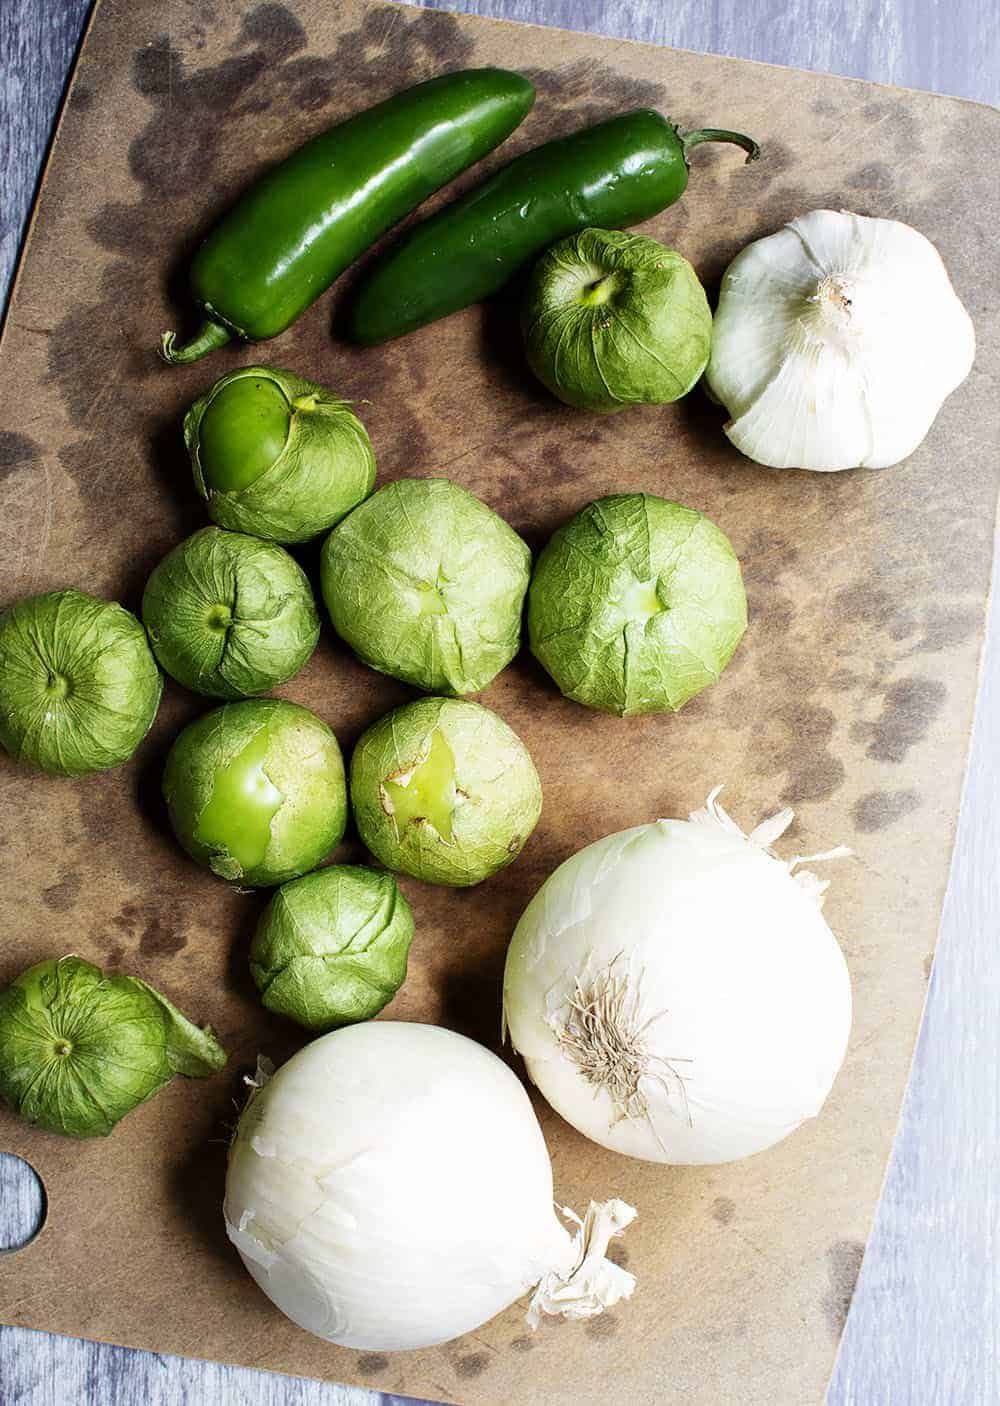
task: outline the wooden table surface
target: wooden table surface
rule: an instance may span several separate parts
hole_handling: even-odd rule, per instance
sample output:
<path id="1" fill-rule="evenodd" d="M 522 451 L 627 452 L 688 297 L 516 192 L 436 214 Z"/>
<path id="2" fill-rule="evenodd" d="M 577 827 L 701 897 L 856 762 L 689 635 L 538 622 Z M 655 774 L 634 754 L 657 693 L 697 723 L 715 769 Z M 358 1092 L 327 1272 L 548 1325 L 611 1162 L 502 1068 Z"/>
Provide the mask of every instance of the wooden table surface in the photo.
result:
<path id="1" fill-rule="evenodd" d="M 827 1406 L 995 1406 L 1000 1400 L 1000 786 L 1000 613 L 991 621 L 963 810 L 926 1012 L 902 1117 L 874 1230 L 867 1249 L 850 1241 L 831 1249 L 831 1323 L 838 1326 L 851 1303 Z M 1000 102 L 1000 5 L 988 0 L 716 0 L 436 0 L 436 7 L 557 25 L 923 88 L 992 103 Z M 0 1403 L 4 1406 L 209 1406 L 389 1406 L 400 1398 L 0 1327 Z M 0 301 L 5 296 L 54 115 L 89 7 L 89 0 L 0 0 Z M 19 1243 L 38 1216 L 40 1196 L 17 1162 L 0 1153 L 0 1248 Z M 982 159 L 1000 164 L 984 143 Z"/>

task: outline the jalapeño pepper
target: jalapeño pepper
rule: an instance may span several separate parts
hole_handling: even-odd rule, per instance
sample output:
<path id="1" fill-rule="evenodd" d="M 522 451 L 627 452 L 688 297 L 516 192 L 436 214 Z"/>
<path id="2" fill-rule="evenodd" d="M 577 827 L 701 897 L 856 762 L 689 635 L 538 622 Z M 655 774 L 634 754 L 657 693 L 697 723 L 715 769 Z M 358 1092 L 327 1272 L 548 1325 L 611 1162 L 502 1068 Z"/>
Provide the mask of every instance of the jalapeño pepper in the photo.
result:
<path id="1" fill-rule="evenodd" d="M 194 256 L 190 277 L 191 291 L 205 318 L 193 340 L 177 347 L 172 331 L 162 337 L 162 354 L 171 363 L 193 362 L 236 336 L 258 342 L 283 332 L 370 244 L 432 193 L 503 141 L 521 122 L 534 101 L 534 88 L 524 77 L 506 70 L 485 68 L 452 73 L 424 82 L 340 123 L 298 149 L 254 184 L 207 237 Z"/>
<path id="2" fill-rule="evenodd" d="M 623 228 L 648 219 L 676 201 L 687 187 L 689 150 L 701 142 L 732 142 L 745 149 L 748 162 L 760 155 L 757 143 L 739 133 L 707 128 L 685 132 L 653 110 L 639 108 L 525 152 L 470 192 L 410 231 L 377 262 L 356 293 L 346 324 L 347 335 L 362 344 L 373 344 L 397 337 L 491 295 L 556 240 L 588 227 Z"/>

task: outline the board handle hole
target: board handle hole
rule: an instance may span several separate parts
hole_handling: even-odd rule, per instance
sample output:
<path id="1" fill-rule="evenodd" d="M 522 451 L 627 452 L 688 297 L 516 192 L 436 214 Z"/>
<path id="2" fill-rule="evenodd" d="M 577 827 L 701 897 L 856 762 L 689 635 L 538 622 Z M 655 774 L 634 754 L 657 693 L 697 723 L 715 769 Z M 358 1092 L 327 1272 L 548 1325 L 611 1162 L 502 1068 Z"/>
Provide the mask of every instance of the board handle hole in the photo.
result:
<path id="1" fill-rule="evenodd" d="M 35 1169 L 25 1159 L 10 1153 L 0 1152 L 0 1254 L 15 1253 L 27 1247 L 37 1238 L 45 1224 L 48 1206 L 44 1184 Z"/>

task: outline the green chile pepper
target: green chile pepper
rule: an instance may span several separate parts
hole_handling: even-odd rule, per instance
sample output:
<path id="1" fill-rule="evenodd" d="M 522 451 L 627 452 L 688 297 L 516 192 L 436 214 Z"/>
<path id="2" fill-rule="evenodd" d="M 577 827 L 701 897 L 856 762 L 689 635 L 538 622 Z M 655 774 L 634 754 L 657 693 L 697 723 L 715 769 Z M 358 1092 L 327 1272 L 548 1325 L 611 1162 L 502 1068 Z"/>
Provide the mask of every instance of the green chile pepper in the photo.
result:
<path id="1" fill-rule="evenodd" d="M 405 334 L 491 295 L 555 241 L 588 227 L 623 228 L 646 220 L 675 202 L 687 188 L 689 150 L 704 141 L 731 142 L 745 149 L 748 162 L 760 155 L 756 142 L 740 133 L 708 128 L 685 132 L 653 110 L 637 109 L 530 150 L 408 233 L 378 261 L 358 290 L 349 313 L 346 330 L 351 339 L 369 346 Z"/>
<path id="2" fill-rule="evenodd" d="M 192 341 L 178 347 L 171 331 L 162 337 L 162 352 L 168 363 L 191 363 L 237 336 L 256 342 L 282 333 L 370 244 L 430 195 L 503 141 L 521 122 L 535 99 L 530 81 L 508 70 L 485 68 L 449 73 L 417 85 L 327 130 L 298 149 L 253 185 L 208 236 L 194 256 L 189 280 L 194 298 L 205 318 Z"/>

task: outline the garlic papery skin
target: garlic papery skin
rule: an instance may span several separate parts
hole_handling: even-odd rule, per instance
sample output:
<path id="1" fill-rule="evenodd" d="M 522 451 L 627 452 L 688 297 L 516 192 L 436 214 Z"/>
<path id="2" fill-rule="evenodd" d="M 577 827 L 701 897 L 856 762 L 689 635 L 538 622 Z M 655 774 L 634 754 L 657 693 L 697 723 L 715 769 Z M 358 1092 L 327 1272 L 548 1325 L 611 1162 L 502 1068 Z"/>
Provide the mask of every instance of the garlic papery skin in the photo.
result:
<path id="1" fill-rule="evenodd" d="M 562 864 L 535 895 L 516 928 L 508 953 L 504 979 L 504 1019 L 513 1045 L 524 1057 L 529 1076 L 556 1110 L 586 1136 L 615 1151 L 646 1160 L 678 1164 L 707 1164 L 739 1159 L 777 1143 L 820 1111 L 844 1058 L 851 1024 L 851 985 L 844 957 L 820 910 L 825 883 L 795 860 L 782 861 L 771 848 L 793 817 L 787 809 L 746 835 L 718 804 L 717 790 L 689 821 L 662 820 L 598 840 Z M 847 854 L 839 848 L 814 860 Z"/>
<path id="2" fill-rule="evenodd" d="M 525 1090 L 513 1072 L 490 1051 L 458 1034 L 429 1025 L 376 1021 L 337 1030 L 305 1046 L 268 1081 L 257 1080 L 230 1150 L 225 1205 L 227 1231 L 250 1273 L 279 1309 L 302 1328 L 345 1347 L 385 1351 L 433 1346 L 473 1330 L 534 1288 L 527 1320 L 534 1326 L 542 1314 L 587 1318 L 632 1293 L 634 1278 L 603 1255 L 609 1242 L 636 1214 L 619 1200 L 591 1207 L 582 1221 L 563 1211 L 576 1229 L 572 1235 L 557 1217 L 552 1202 L 552 1171 L 542 1134 Z"/>
<path id="3" fill-rule="evenodd" d="M 776 233 L 751 243 L 736 256 L 723 276 L 706 379 L 710 392 L 730 413 L 725 433 L 740 451 L 763 466 L 833 471 L 857 467 L 883 468 L 911 455 L 927 434 L 945 398 L 968 376 L 975 355 L 973 323 L 955 292 L 938 251 L 924 235 L 902 222 L 818 209 L 796 219 Z"/>

